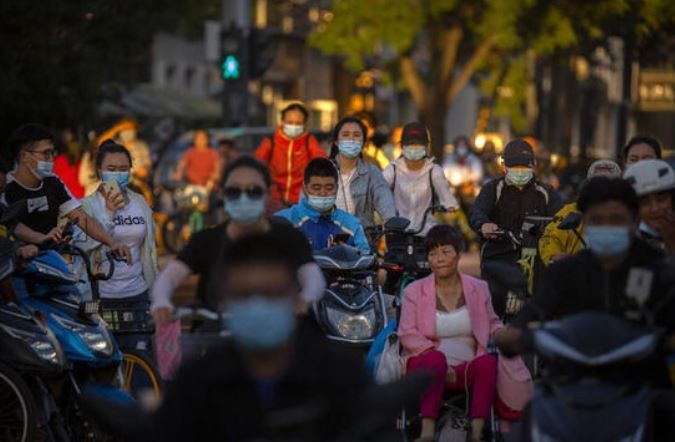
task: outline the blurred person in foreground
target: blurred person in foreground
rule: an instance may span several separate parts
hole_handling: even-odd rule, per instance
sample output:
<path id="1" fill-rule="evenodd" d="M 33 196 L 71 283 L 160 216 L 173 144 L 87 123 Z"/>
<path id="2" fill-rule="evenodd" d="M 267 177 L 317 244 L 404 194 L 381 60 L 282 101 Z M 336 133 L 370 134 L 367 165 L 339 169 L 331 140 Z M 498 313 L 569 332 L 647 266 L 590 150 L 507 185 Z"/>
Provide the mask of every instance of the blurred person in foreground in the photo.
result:
<path id="1" fill-rule="evenodd" d="M 583 232 L 583 226 L 581 223 L 575 230 L 563 230 L 558 228 L 560 222 L 566 218 L 570 213 L 579 213 L 576 201 L 563 206 L 555 215 L 555 220 L 547 225 L 539 241 L 538 245 L 541 261 L 547 266 L 553 262 L 562 259 L 579 251 L 582 247 L 581 239 Z M 621 168 L 617 163 L 611 160 L 598 160 L 591 164 L 587 173 L 587 179 L 589 180 L 596 176 L 605 176 L 617 178 L 621 176 Z"/>
<path id="2" fill-rule="evenodd" d="M 296 306 L 301 300 L 296 270 L 287 257 L 286 245 L 274 235 L 268 233 L 248 236 L 235 241 L 219 261 L 227 263 L 217 271 L 221 276 L 216 284 L 219 304 L 230 316 L 227 326 L 233 335 L 215 346 L 200 359 L 187 364 L 181 368 L 153 420 L 151 441 L 201 441 L 224 440 L 232 441 L 275 440 L 321 441 L 330 440 L 357 423 L 360 400 L 370 383 L 362 364 L 357 357 L 330 345 L 311 319 L 295 315 Z"/>
<path id="3" fill-rule="evenodd" d="M 314 158 L 327 156 L 316 138 L 307 131 L 307 123 L 309 113 L 303 103 L 295 102 L 285 107 L 281 112 L 281 123 L 272 136 L 264 139 L 254 153 L 257 158 L 268 165 L 273 184 L 271 198 L 288 206 L 296 204 L 299 200 L 303 184 L 303 173 L 308 163 Z"/>

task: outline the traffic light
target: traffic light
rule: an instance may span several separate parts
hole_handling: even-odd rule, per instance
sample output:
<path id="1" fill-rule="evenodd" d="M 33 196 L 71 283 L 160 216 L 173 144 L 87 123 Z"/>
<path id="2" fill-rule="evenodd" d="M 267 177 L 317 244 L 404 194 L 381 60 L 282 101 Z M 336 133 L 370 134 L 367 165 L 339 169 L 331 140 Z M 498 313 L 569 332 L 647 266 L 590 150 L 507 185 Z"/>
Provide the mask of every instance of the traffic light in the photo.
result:
<path id="1" fill-rule="evenodd" d="M 249 46 L 250 50 L 249 67 L 249 78 L 256 79 L 262 76 L 267 69 L 272 65 L 276 54 L 276 46 L 274 36 L 271 30 L 267 29 L 253 28 L 249 35 Z"/>
<path id="2" fill-rule="evenodd" d="M 221 67 L 222 75 L 225 80 L 235 80 L 240 78 L 240 63 L 238 57 L 235 55 L 230 54 L 225 57 Z"/>
<path id="3" fill-rule="evenodd" d="M 226 81 L 235 81 L 241 79 L 244 75 L 243 71 L 245 64 L 243 61 L 246 55 L 246 49 L 242 31 L 239 27 L 232 25 L 221 33 L 221 76 Z"/>

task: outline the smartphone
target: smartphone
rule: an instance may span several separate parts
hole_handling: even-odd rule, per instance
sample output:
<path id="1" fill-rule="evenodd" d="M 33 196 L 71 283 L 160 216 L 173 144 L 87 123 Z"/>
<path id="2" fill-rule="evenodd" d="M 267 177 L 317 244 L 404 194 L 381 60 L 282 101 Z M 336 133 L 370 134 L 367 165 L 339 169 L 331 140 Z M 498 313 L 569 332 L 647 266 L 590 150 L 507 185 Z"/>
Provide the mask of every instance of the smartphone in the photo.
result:
<path id="1" fill-rule="evenodd" d="M 112 181 L 107 181 L 103 182 L 103 187 L 106 195 L 109 195 L 112 191 L 119 190 L 120 189 L 118 184 L 116 180 L 110 180 Z"/>

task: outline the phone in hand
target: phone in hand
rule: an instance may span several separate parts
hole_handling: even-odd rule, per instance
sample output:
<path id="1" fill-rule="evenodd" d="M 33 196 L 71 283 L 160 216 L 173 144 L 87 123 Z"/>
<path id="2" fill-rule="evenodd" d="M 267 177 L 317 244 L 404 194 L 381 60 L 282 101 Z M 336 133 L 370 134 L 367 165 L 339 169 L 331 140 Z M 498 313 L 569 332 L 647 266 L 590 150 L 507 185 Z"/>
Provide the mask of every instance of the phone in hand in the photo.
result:
<path id="1" fill-rule="evenodd" d="M 103 188 L 106 195 L 108 195 L 112 192 L 116 190 L 119 191 L 120 189 L 117 181 L 116 180 L 113 180 L 109 181 L 104 181 L 103 184 Z"/>

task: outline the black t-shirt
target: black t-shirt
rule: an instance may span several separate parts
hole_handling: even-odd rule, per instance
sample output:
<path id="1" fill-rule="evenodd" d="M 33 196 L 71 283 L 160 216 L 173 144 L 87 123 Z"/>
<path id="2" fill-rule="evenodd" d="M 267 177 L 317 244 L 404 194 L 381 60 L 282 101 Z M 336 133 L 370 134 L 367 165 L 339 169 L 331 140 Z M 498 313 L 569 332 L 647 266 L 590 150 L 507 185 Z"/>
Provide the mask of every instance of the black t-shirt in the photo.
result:
<path id="1" fill-rule="evenodd" d="M 9 174 L 9 181 L 5 188 L 2 202 L 9 205 L 21 200 L 27 200 L 27 213 L 21 218 L 21 222 L 33 230 L 45 234 L 57 226 L 59 218 L 66 215 L 79 206 L 79 201 L 72 196 L 62 181 L 57 176 L 51 176 L 44 178 L 37 188 L 29 188 L 21 185 Z"/>
<path id="2" fill-rule="evenodd" d="M 221 258 L 231 241 L 226 234 L 226 222 L 194 234 L 184 248 L 176 257 L 188 266 L 192 272 L 199 275 L 199 280 L 197 290 L 197 298 L 208 307 L 217 308 L 209 292 L 213 268 L 222 264 Z M 301 266 L 313 260 L 310 246 L 305 236 L 294 228 L 288 221 L 277 217 L 270 218 L 271 228 L 270 233 L 280 240 L 285 245 L 289 259 L 296 270 Z"/>

